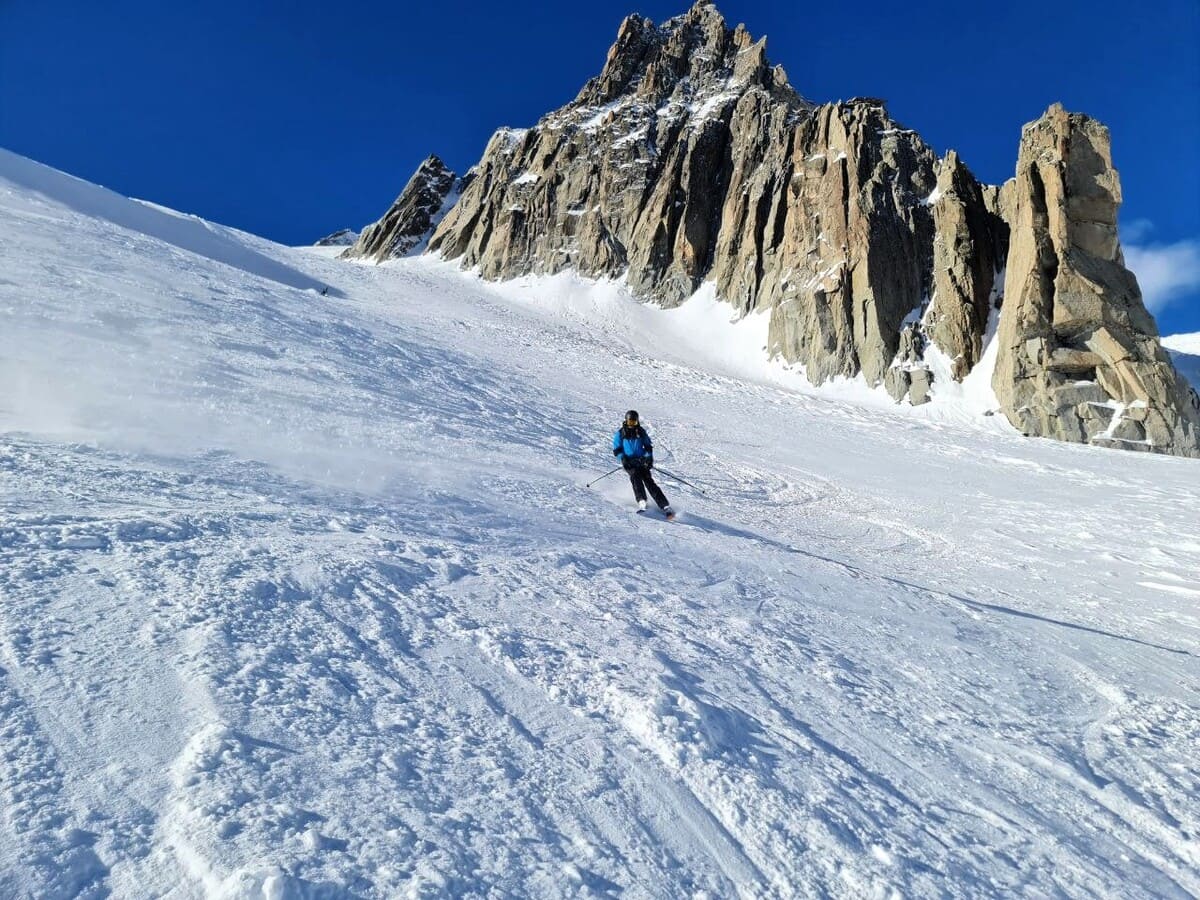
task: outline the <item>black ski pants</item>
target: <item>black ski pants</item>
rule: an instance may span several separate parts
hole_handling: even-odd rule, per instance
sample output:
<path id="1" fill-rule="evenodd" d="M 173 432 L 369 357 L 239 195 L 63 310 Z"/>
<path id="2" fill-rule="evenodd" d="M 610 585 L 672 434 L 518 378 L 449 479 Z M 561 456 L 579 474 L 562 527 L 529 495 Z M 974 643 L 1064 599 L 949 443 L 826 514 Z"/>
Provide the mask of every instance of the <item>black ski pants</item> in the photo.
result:
<path id="1" fill-rule="evenodd" d="M 653 479 L 650 468 L 633 463 L 629 466 L 628 471 L 636 499 L 641 502 L 647 500 L 647 490 L 661 510 L 670 505 L 665 495 Z"/>

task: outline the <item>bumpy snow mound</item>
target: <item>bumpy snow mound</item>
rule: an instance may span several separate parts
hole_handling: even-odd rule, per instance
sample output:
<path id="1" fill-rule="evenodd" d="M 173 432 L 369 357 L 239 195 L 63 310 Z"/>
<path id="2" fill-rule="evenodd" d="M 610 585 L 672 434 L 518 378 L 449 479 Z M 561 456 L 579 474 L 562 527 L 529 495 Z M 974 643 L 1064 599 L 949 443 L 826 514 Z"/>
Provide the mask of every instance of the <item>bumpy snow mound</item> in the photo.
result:
<path id="1" fill-rule="evenodd" d="M 1022 440 L 985 417 L 950 418 L 797 390 L 801 375 L 747 360 L 761 334 L 703 295 L 670 312 L 637 305 L 617 285 L 544 280 L 492 288 L 427 258 L 367 268 L 219 229 L 212 232 L 272 266 L 236 267 L 54 201 L 11 180 L 0 184 L 0 867 L 0 896 L 750 896 L 1179 896 L 1200 893 L 1196 758 L 1200 484 L 1194 463 Z M 584 487 L 612 464 L 607 442 L 622 410 L 641 410 L 679 521 L 634 515 L 629 484 L 618 475 Z M 335 301 L 269 276 L 281 269 L 345 294 Z"/>

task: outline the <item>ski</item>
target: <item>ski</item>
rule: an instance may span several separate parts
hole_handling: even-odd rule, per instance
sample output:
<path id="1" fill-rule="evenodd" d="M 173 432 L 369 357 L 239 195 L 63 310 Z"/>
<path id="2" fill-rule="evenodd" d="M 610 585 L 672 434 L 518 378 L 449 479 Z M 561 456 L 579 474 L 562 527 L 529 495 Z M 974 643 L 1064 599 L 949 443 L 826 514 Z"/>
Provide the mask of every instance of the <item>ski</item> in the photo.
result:
<path id="1" fill-rule="evenodd" d="M 653 517 L 656 512 L 667 521 L 676 521 L 677 514 L 673 511 L 669 513 L 653 509 L 635 509 L 635 514 L 640 515 Z"/>

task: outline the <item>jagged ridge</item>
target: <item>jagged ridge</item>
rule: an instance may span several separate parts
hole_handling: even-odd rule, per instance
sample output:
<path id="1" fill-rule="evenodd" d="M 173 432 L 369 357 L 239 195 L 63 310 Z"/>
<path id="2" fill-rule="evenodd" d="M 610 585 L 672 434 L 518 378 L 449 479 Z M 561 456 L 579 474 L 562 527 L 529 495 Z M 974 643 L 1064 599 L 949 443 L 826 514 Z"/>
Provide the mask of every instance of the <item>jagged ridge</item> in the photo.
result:
<path id="1" fill-rule="evenodd" d="M 381 259 L 414 251 L 429 234 L 427 248 L 493 279 L 573 269 L 587 276 L 623 277 L 636 295 L 669 306 L 684 302 L 705 280 L 741 312 L 770 311 L 769 353 L 801 365 L 812 383 L 862 374 L 870 384 L 884 384 L 898 400 L 922 403 L 938 392 L 925 353 L 931 345 L 951 360 L 947 377 L 962 381 L 982 358 L 984 336 L 1001 303 L 1017 190 L 981 185 L 952 150 L 940 161 L 916 133 L 891 119 L 882 100 L 864 97 L 817 107 L 795 91 L 782 68 L 767 61 L 765 38 L 755 41 L 741 25 L 731 30 L 711 2 L 700 0 L 685 14 L 658 25 L 637 15 L 624 20 L 600 74 L 587 82 L 574 100 L 528 129 L 498 130 L 438 226 L 424 210 L 448 206 L 446 181 L 431 193 L 417 175 L 381 222 L 369 229 L 352 253 Z M 1102 443 L 1114 427 L 1032 427 L 1011 392 L 997 388 L 1006 416 L 1025 432 Z M 1196 400 L 1182 381 L 1162 374 L 1146 402 L 1177 423 Z M 1120 445 L 1197 454 L 1195 430 L 1171 426 Z M 1100 387 L 1114 408 L 1131 404 Z M 1049 396 L 1043 391 L 1035 397 L 1053 418 Z M 1155 361 L 1171 367 L 1160 347 Z"/>
<path id="2" fill-rule="evenodd" d="M 422 162 L 396 200 L 380 220 L 364 229 L 361 236 L 342 256 L 346 258 L 367 258 L 380 261 L 422 252 L 432 231 L 461 193 L 463 181 L 435 155 L 431 155 Z"/>

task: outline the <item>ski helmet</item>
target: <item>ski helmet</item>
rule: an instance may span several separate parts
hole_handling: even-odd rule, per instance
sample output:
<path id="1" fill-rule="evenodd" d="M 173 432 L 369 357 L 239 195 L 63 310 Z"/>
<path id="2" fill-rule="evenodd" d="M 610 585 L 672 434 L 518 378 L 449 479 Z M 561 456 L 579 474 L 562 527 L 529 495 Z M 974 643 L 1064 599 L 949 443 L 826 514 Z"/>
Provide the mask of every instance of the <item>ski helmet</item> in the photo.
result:
<path id="1" fill-rule="evenodd" d="M 636 410 L 628 410 L 625 415 L 626 422 L 638 423 L 639 419 L 639 416 Z"/>

